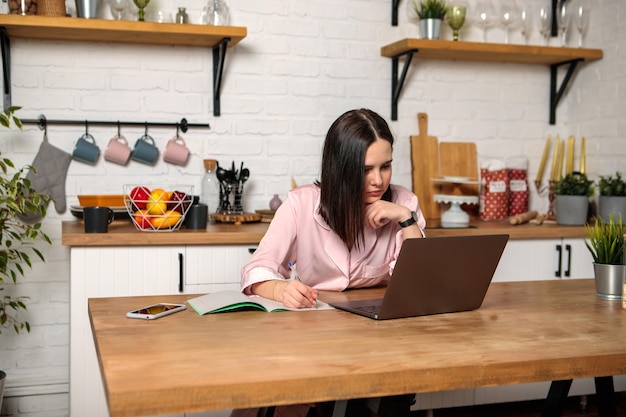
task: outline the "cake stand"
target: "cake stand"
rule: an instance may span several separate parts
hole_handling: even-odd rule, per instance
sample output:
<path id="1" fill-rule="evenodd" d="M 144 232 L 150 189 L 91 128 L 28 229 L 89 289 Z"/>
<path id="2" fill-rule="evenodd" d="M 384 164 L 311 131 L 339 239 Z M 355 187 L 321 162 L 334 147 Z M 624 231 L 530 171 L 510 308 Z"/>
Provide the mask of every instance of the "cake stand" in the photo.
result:
<path id="1" fill-rule="evenodd" d="M 470 217 L 465 211 L 460 208 L 461 204 L 478 204 L 479 200 L 478 196 L 457 195 L 435 194 L 433 197 L 434 201 L 445 204 L 450 204 L 450 208 L 441 214 L 441 227 L 446 228 L 465 228 L 469 226 Z"/>

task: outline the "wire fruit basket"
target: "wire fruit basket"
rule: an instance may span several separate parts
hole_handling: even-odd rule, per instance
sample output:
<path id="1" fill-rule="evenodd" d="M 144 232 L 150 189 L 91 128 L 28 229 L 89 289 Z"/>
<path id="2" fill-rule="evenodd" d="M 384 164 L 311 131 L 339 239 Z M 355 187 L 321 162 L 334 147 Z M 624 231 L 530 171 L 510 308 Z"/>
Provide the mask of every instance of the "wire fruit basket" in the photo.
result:
<path id="1" fill-rule="evenodd" d="M 140 231 L 163 232 L 168 232 L 179 230 L 193 201 L 193 185 L 180 185 L 173 187 L 134 185 L 124 185 L 124 204 L 135 227 Z"/>

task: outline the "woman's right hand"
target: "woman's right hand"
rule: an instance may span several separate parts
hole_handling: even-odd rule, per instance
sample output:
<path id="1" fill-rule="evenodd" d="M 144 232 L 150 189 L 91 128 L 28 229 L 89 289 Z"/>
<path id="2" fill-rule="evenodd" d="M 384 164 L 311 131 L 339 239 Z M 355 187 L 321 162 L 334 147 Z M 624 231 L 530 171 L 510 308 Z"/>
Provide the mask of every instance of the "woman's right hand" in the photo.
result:
<path id="1" fill-rule="evenodd" d="M 286 307 L 293 308 L 311 308 L 316 306 L 317 300 L 317 290 L 316 290 L 297 280 L 292 280 L 287 282 L 283 282 L 282 294 L 280 300 Z"/>
<path id="2" fill-rule="evenodd" d="M 307 308 L 316 307 L 318 291 L 297 280 L 282 280 L 274 279 L 257 283 L 251 286 L 251 292 L 262 297 L 282 302 L 286 307 L 293 308 Z"/>

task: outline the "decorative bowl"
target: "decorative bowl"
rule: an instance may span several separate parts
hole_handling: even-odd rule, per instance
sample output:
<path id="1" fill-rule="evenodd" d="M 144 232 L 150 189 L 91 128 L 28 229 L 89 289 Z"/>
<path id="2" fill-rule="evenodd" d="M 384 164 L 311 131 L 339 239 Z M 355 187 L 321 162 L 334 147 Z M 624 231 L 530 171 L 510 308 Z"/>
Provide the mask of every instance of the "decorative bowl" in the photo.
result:
<path id="1" fill-rule="evenodd" d="M 193 202 L 193 186 L 189 185 L 163 186 L 155 185 L 124 185 L 124 204 L 131 220 L 137 229 L 141 231 L 162 232 L 168 232 L 178 230 L 184 222 L 185 216 Z"/>

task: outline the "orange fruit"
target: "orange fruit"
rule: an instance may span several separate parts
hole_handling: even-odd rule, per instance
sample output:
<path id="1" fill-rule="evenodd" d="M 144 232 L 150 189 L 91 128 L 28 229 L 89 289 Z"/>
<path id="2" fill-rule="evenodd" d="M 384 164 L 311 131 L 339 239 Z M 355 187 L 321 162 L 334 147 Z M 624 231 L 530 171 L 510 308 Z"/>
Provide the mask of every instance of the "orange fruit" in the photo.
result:
<path id="1" fill-rule="evenodd" d="M 151 225 L 149 213 L 145 210 L 142 209 L 135 212 L 134 216 L 134 220 L 137 226 L 141 229 L 150 229 Z"/>
<path id="2" fill-rule="evenodd" d="M 150 221 L 153 227 L 157 229 L 166 229 L 174 227 L 181 220 L 182 216 L 179 212 L 173 210 L 169 210 L 164 213 L 164 215 L 152 217 Z"/>

